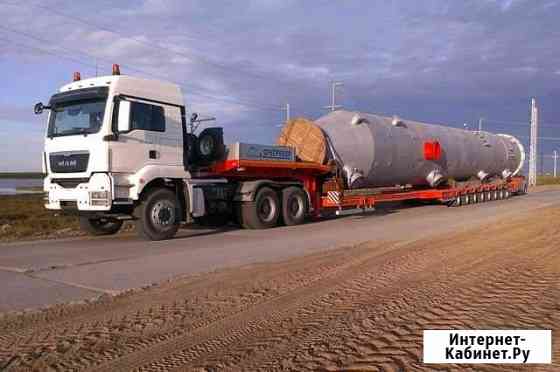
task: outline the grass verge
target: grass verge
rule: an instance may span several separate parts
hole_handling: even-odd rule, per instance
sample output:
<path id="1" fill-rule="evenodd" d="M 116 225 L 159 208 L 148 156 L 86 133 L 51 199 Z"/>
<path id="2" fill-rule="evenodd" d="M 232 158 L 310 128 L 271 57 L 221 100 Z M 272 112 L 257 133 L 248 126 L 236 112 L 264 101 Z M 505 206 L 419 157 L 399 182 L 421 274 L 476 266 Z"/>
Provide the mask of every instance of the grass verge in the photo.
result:
<path id="1" fill-rule="evenodd" d="M 29 240 L 35 239 L 64 237 L 81 235 L 79 228 L 77 217 L 64 215 L 44 209 L 43 194 L 25 194 L 23 195 L 16 195 L 0 196 L 0 241 Z"/>
<path id="2" fill-rule="evenodd" d="M 560 177 L 554 178 L 556 177 L 550 176 L 538 176 L 537 179 L 537 185 L 560 185 Z"/>

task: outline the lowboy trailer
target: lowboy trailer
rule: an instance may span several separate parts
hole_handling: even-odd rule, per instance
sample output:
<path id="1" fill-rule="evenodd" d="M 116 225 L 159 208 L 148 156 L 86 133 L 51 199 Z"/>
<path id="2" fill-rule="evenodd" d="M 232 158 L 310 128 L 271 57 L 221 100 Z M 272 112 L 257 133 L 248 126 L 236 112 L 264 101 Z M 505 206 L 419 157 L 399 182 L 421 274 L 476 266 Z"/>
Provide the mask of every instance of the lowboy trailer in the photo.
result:
<path id="1" fill-rule="evenodd" d="M 264 182 L 276 180 L 298 182 L 307 194 L 309 203 L 308 212 L 313 218 L 319 218 L 326 214 L 344 215 L 366 211 L 373 210 L 376 205 L 390 202 L 421 201 L 439 202 L 450 207 L 457 207 L 499 200 L 508 199 L 513 196 L 527 193 L 527 183 L 524 176 L 515 176 L 507 179 L 484 183 L 477 181 L 454 183 L 436 188 L 406 186 L 351 190 L 344 189 L 341 178 L 337 180 L 335 167 L 309 162 L 289 162 L 265 160 L 235 160 L 217 162 L 207 175 L 220 176 L 230 180 L 255 180 L 255 182 Z"/>

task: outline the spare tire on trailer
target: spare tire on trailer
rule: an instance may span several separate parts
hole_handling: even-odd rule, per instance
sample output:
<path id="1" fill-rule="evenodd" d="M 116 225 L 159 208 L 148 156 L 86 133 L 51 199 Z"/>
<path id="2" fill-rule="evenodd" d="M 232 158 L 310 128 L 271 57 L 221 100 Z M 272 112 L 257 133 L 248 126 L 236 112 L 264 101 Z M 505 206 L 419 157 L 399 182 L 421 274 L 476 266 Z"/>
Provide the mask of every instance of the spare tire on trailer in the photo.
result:
<path id="1" fill-rule="evenodd" d="M 262 229 L 271 228 L 277 226 L 280 217 L 281 209 L 280 201 L 276 191 L 268 187 L 262 187 L 257 192 L 253 202 L 244 202 L 240 204 L 238 214 L 239 223 L 246 229 Z"/>
<path id="2" fill-rule="evenodd" d="M 308 212 L 308 202 L 306 193 L 299 187 L 291 186 L 293 187 L 288 187 L 282 190 L 282 216 L 284 224 L 288 226 L 297 225 L 301 224 L 304 222 Z"/>

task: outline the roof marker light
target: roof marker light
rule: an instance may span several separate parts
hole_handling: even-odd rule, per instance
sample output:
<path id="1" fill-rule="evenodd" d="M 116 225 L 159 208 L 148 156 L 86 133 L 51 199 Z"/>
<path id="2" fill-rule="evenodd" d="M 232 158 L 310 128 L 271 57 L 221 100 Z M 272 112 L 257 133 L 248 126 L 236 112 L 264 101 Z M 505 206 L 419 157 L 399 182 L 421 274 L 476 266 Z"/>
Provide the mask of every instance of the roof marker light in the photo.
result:
<path id="1" fill-rule="evenodd" d="M 118 75 L 122 74 L 120 72 L 120 68 L 119 64 L 113 64 L 112 67 L 112 75 Z"/>
<path id="2" fill-rule="evenodd" d="M 74 82 L 79 81 L 81 80 L 81 76 L 80 72 L 74 72 L 73 76 L 73 80 Z"/>

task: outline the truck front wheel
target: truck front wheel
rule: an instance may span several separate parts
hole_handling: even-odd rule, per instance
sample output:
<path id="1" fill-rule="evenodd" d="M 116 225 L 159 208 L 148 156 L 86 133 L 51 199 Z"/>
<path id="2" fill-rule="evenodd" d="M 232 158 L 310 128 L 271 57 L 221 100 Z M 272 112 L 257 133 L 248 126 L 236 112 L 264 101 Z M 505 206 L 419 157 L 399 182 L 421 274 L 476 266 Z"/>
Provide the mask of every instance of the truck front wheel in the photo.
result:
<path id="1" fill-rule="evenodd" d="M 79 224 L 81 229 L 91 235 L 97 236 L 106 235 L 111 235 L 117 233 L 123 225 L 123 221 L 115 219 L 109 218 L 92 218 L 85 216 L 79 216 Z"/>
<path id="2" fill-rule="evenodd" d="M 135 208 L 134 215 L 136 219 L 136 228 L 140 237 L 150 240 L 163 240 L 172 238 L 176 233 L 179 227 L 178 221 L 179 211 L 175 194 L 171 190 L 163 188 L 159 188 L 148 191 L 142 198 L 138 206 Z"/>

